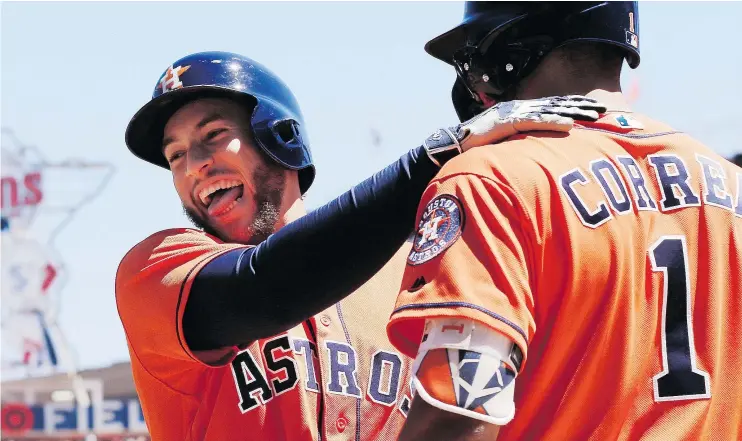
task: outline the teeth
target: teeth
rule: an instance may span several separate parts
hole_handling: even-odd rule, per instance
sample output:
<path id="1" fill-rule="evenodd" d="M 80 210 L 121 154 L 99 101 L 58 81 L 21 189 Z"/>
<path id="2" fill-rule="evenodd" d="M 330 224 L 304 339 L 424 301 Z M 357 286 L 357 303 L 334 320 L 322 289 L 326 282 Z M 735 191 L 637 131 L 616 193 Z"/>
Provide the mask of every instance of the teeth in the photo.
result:
<path id="1" fill-rule="evenodd" d="M 218 190 L 232 188 L 237 186 L 242 185 L 240 181 L 234 180 L 221 180 L 216 182 L 215 182 L 201 190 L 198 195 L 199 199 L 201 200 L 204 205 L 208 205 L 210 196 Z"/>
<path id="2" fill-rule="evenodd" d="M 236 206 L 239 201 L 241 201 L 241 198 L 238 198 L 230 204 L 222 213 L 222 214 L 227 212 L 229 211 Z"/>

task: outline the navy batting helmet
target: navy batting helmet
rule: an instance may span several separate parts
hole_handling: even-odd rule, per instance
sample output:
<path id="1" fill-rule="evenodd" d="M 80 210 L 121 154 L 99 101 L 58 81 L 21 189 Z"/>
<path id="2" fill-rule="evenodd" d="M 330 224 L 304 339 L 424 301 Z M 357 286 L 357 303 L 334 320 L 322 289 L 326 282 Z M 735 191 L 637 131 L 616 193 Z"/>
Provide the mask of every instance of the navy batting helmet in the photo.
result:
<path id="1" fill-rule="evenodd" d="M 202 52 L 189 55 L 171 64 L 161 76 L 156 84 L 151 100 L 134 115 L 127 128 L 125 138 L 127 146 L 134 155 L 150 163 L 169 169 L 168 163 L 162 152 L 163 128 L 171 116 L 184 104 L 195 99 L 210 97 L 224 97 L 237 100 L 251 107 L 251 126 L 258 145 L 266 154 L 280 165 L 293 170 L 298 170 L 301 192 L 305 193 L 314 180 L 315 172 L 302 114 L 296 99 L 284 82 L 266 67 L 247 57 L 237 54 L 225 52 Z"/>
<path id="2" fill-rule="evenodd" d="M 466 1 L 463 21 L 453 29 L 433 39 L 426 44 L 425 49 L 431 55 L 455 67 L 458 77 L 452 91 L 452 96 L 457 113 L 463 122 L 484 110 L 478 92 L 497 98 L 511 90 L 518 82 L 531 73 L 550 51 L 569 43 L 578 41 L 606 43 L 622 49 L 630 68 L 636 68 L 640 63 L 638 2 L 554 2 Z"/>

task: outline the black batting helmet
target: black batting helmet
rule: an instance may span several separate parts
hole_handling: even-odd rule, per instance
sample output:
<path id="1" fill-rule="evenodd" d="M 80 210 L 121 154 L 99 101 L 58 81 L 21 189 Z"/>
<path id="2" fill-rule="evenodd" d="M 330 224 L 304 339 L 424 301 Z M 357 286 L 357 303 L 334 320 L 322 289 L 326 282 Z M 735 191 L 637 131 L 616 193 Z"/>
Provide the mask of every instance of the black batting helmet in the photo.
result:
<path id="1" fill-rule="evenodd" d="M 301 192 L 305 193 L 313 182 L 315 171 L 302 114 L 296 99 L 284 82 L 266 67 L 247 57 L 230 52 L 202 52 L 189 55 L 172 63 L 157 81 L 151 100 L 134 115 L 127 128 L 125 138 L 127 146 L 134 155 L 153 164 L 169 169 L 169 165 L 161 150 L 164 128 L 169 118 L 184 104 L 195 99 L 207 97 L 226 97 L 242 101 L 253 109 L 250 123 L 259 147 L 271 158 L 279 164 L 289 169 L 298 170 Z"/>
<path id="2" fill-rule="evenodd" d="M 622 49 L 630 68 L 636 68 L 640 63 L 638 2 L 556 2 L 466 1 L 463 21 L 453 29 L 433 39 L 426 44 L 425 49 L 431 55 L 455 67 L 458 76 L 451 95 L 459 118 L 463 121 L 485 110 L 477 92 L 485 93 L 495 98 L 503 95 L 534 70 L 540 61 L 552 50 L 569 43 L 578 41 L 606 43 Z"/>

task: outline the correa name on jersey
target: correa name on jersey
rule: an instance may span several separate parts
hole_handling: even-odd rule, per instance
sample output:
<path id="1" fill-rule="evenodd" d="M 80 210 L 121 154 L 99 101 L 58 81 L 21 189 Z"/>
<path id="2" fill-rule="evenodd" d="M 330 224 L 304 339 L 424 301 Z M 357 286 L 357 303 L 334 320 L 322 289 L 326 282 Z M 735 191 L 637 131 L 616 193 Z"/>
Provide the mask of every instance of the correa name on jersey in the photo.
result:
<path id="1" fill-rule="evenodd" d="M 394 352 L 379 350 L 372 354 L 366 385 L 359 384 L 358 377 L 359 364 L 357 351 L 347 343 L 327 340 L 323 342 L 319 356 L 324 357 L 330 370 L 322 375 L 325 384 L 320 386 L 313 359 L 317 354 L 315 343 L 305 339 L 282 335 L 267 340 L 260 345 L 265 364 L 265 371 L 249 349 L 239 352 L 232 361 L 231 368 L 240 402 L 239 407 L 241 412 L 245 413 L 267 404 L 275 397 L 299 387 L 311 392 L 319 393 L 322 386 L 326 393 L 357 398 L 366 398 L 370 401 L 388 407 L 397 406 L 404 416 L 409 408 L 411 393 L 402 390 L 403 382 L 401 376 L 403 364 L 402 356 Z M 307 375 L 303 378 L 299 375 L 297 362 L 303 364 Z"/>
<path id="2" fill-rule="evenodd" d="M 702 204 L 716 207 L 733 213 L 742 218 L 742 173 L 738 172 L 733 176 L 728 176 L 720 162 L 696 153 L 695 158 L 701 168 L 701 176 L 694 176 L 685 160 L 676 154 L 655 154 L 646 156 L 649 167 L 655 176 L 647 176 L 633 157 L 620 155 L 613 158 L 603 157 L 590 161 L 588 173 L 579 166 L 559 176 L 559 185 L 583 225 L 590 228 L 596 228 L 613 219 L 615 215 L 629 214 L 635 208 L 639 211 L 656 211 L 667 212 L 688 207 L 698 207 Z M 597 183 L 606 197 L 595 206 L 589 206 L 579 195 L 580 187 Z M 656 202 L 648 188 L 648 178 L 655 180 L 661 199 Z"/>
<path id="3" fill-rule="evenodd" d="M 461 236 L 464 223 L 464 214 L 460 201 L 453 195 L 444 194 L 436 197 L 427 205 L 421 216 L 418 226 L 418 232 L 407 260 L 409 265 L 418 265 L 432 259 L 449 247 Z"/>

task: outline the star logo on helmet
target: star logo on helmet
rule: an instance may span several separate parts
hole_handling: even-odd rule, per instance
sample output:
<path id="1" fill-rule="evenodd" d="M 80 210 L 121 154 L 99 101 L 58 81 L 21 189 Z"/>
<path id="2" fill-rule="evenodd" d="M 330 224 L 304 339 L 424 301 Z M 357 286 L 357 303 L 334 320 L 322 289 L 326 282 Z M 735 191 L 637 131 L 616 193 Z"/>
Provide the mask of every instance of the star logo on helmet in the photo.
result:
<path id="1" fill-rule="evenodd" d="M 174 67 L 171 65 L 163 76 L 159 82 L 163 94 L 164 93 L 183 87 L 183 84 L 179 76 L 186 72 L 190 67 L 190 65 L 184 67 L 182 66 Z"/>

